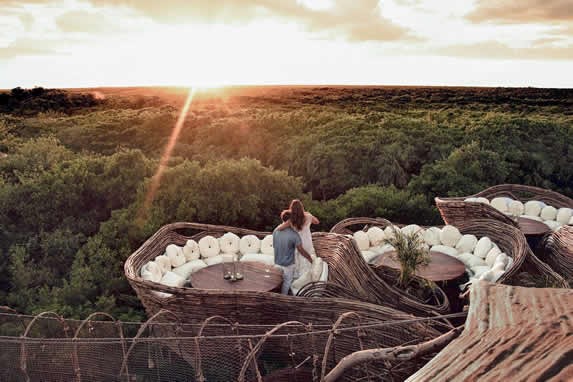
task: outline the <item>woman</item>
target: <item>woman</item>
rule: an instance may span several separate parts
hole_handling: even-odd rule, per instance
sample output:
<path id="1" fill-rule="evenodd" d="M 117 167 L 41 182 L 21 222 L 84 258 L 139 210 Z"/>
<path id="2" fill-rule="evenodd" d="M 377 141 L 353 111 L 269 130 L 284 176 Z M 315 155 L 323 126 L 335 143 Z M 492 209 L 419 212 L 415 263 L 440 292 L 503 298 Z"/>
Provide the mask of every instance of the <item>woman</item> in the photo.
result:
<path id="1" fill-rule="evenodd" d="M 319 224 L 319 220 L 309 212 L 305 211 L 304 207 L 301 201 L 295 198 L 290 204 L 289 209 L 291 215 L 289 220 L 281 224 L 277 229 L 282 230 L 290 226 L 298 233 L 301 238 L 303 249 L 313 257 L 315 256 L 315 252 L 312 241 L 312 237 L 310 229 L 311 224 Z M 296 268 L 295 273 L 295 277 L 298 277 L 302 275 L 311 268 L 311 263 L 298 252 L 297 249 L 295 257 Z"/>

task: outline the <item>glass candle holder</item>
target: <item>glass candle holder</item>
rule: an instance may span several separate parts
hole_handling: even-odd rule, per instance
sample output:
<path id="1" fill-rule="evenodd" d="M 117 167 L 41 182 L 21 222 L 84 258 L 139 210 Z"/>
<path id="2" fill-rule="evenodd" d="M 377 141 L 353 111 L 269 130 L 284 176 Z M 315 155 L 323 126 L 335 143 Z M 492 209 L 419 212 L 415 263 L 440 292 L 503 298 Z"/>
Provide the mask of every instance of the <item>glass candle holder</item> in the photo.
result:
<path id="1" fill-rule="evenodd" d="M 242 256 L 241 254 L 238 254 L 234 256 L 235 262 L 234 260 L 235 268 L 234 273 L 236 281 L 237 280 L 242 280 L 244 277 L 244 273 L 243 262 L 240 261 Z"/>
<path id="2" fill-rule="evenodd" d="M 233 256 L 231 255 L 222 255 L 223 257 L 222 266 L 223 278 L 226 280 L 232 280 L 235 278 L 234 261 Z"/>

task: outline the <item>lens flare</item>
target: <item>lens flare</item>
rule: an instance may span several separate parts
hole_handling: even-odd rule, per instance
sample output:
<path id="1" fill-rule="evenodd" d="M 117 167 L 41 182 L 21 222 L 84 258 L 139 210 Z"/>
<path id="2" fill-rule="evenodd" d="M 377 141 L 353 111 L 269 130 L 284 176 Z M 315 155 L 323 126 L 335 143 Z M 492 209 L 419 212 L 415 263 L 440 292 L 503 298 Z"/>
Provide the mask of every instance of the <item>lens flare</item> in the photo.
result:
<path id="1" fill-rule="evenodd" d="M 138 215 L 138 222 L 143 223 L 147 218 L 147 214 L 150 209 L 156 194 L 161 184 L 161 180 L 181 131 L 196 92 L 196 87 L 191 87 L 173 130 L 163 153 L 157 170 L 153 176 L 150 183 L 149 188 L 146 194 L 143 206 Z"/>

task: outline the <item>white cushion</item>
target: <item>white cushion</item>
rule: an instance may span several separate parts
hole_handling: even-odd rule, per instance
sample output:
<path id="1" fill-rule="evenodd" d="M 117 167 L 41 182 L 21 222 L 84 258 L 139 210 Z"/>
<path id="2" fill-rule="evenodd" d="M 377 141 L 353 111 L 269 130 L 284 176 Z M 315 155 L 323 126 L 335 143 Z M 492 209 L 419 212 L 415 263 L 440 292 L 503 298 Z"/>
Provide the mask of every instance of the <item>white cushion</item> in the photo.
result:
<path id="1" fill-rule="evenodd" d="M 522 218 L 525 218 L 537 221 L 544 221 L 540 218 L 542 217 L 531 215 L 521 215 Z"/>
<path id="2" fill-rule="evenodd" d="M 183 248 L 183 253 L 185 257 L 186 261 L 190 261 L 199 259 L 200 257 L 200 251 L 198 243 L 194 240 L 188 240 Z"/>
<path id="3" fill-rule="evenodd" d="M 395 249 L 392 245 L 388 244 L 384 244 L 379 246 L 369 248 L 369 251 L 377 254 L 380 255 L 387 252 L 394 251 Z"/>
<path id="4" fill-rule="evenodd" d="M 219 246 L 222 253 L 230 254 L 234 254 L 239 252 L 239 245 L 240 239 L 235 233 L 228 232 L 219 238 Z"/>
<path id="5" fill-rule="evenodd" d="M 186 279 L 177 274 L 173 272 L 169 271 L 162 278 L 160 282 L 162 284 L 173 287 L 181 287 L 185 284 Z"/>
<path id="6" fill-rule="evenodd" d="M 497 263 L 502 263 L 504 266 L 504 270 L 505 268 L 509 262 L 509 261 L 511 258 L 506 254 L 502 252 L 503 253 L 498 254 L 498 255 L 495 260 L 494 264 L 492 267 Z"/>
<path id="7" fill-rule="evenodd" d="M 535 216 L 539 216 L 544 205 L 542 202 L 533 200 L 525 203 L 524 207 L 524 211 L 525 215 Z"/>
<path id="8" fill-rule="evenodd" d="M 490 204 L 490 202 L 487 198 L 483 197 L 478 197 L 476 198 L 476 202 L 477 202 L 485 204 Z"/>
<path id="9" fill-rule="evenodd" d="M 155 261 L 159 266 L 162 272 L 162 275 L 171 270 L 171 263 L 167 255 L 160 255 L 155 258 Z"/>
<path id="10" fill-rule="evenodd" d="M 245 235 L 240 239 L 239 248 L 240 252 L 244 255 L 247 254 L 256 253 L 260 252 L 261 244 L 261 240 L 257 236 L 253 235 Z"/>
<path id="11" fill-rule="evenodd" d="M 423 234 L 422 228 L 419 226 L 415 224 L 411 224 L 401 228 L 402 233 L 409 235 L 411 234 L 418 233 Z"/>
<path id="12" fill-rule="evenodd" d="M 471 234 L 464 234 L 458 242 L 455 247 L 458 252 L 472 252 L 477 244 L 478 240 L 476 236 Z"/>
<path id="13" fill-rule="evenodd" d="M 326 261 L 324 261 L 322 262 L 323 266 L 323 270 L 319 279 L 319 281 L 323 281 L 324 282 L 328 281 L 328 271 L 329 273 L 328 265 Z"/>
<path id="14" fill-rule="evenodd" d="M 508 257 L 508 262 L 505 269 L 506 271 L 510 269 L 512 266 L 514 262 L 513 258 L 509 256 Z"/>
<path id="15" fill-rule="evenodd" d="M 441 244 L 446 245 L 451 247 L 455 247 L 455 246 L 462 236 L 459 230 L 455 227 L 450 225 L 446 225 L 441 229 L 440 236 L 440 240 Z"/>
<path id="16" fill-rule="evenodd" d="M 569 222 L 572 217 L 572 210 L 569 208 L 560 208 L 557 213 L 556 219 L 555 220 L 562 225 L 570 224 L 569 223 Z"/>
<path id="17" fill-rule="evenodd" d="M 524 212 L 524 205 L 521 201 L 517 200 L 513 200 L 509 203 L 508 207 L 508 211 L 511 215 L 515 216 L 519 216 L 523 214 Z"/>
<path id="18" fill-rule="evenodd" d="M 215 237 L 211 236 L 205 236 L 199 240 L 198 244 L 200 249 L 200 253 L 202 258 L 207 258 L 214 257 L 219 255 L 220 249 L 219 241 Z"/>
<path id="19" fill-rule="evenodd" d="M 568 223 L 569 225 L 573 225 L 573 216 L 569 221 Z"/>
<path id="20" fill-rule="evenodd" d="M 477 202 L 477 198 L 475 197 L 469 197 L 463 200 L 466 202 Z"/>
<path id="21" fill-rule="evenodd" d="M 480 278 L 478 279 L 492 282 L 496 282 L 504 273 L 504 271 L 489 270 L 481 274 Z"/>
<path id="22" fill-rule="evenodd" d="M 141 277 L 145 280 L 149 281 L 158 282 L 161 280 L 162 276 L 162 272 L 161 268 L 156 262 L 152 261 L 150 261 L 143 266 L 141 270 Z"/>
<path id="23" fill-rule="evenodd" d="M 379 256 L 380 254 L 371 251 L 365 250 L 367 251 L 361 251 L 361 254 L 364 259 L 367 263 L 369 263 L 375 258 Z"/>
<path id="24" fill-rule="evenodd" d="M 487 266 L 487 265 L 483 259 L 474 255 L 470 253 L 463 253 L 459 255 L 456 257 L 466 265 L 466 268 L 470 268 L 480 266 Z"/>
<path id="25" fill-rule="evenodd" d="M 547 220 L 555 220 L 555 219 L 557 215 L 557 210 L 555 207 L 551 206 L 545 206 L 547 207 L 543 207 L 541 211 L 540 216 L 544 221 Z"/>
<path id="26" fill-rule="evenodd" d="M 221 263 L 223 262 L 225 258 L 224 255 L 216 255 L 218 256 L 207 257 L 209 258 L 204 258 L 204 261 L 208 266 Z"/>
<path id="27" fill-rule="evenodd" d="M 262 263 L 268 265 L 273 265 L 275 264 L 275 260 L 273 255 L 268 255 L 260 253 L 249 253 L 251 254 L 246 254 L 241 257 L 240 261 L 243 262 L 257 262 Z"/>
<path id="28" fill-rule="evenodd" d="M 477 266 L 471 267 L 471 270 L 473 274 L 473 277 L 478 278 L 485 272 L 489 271 L 491 269 L 487 266 L 485 265 L 483 266 Z"/>
<path id="29" fill-rule="evenodd" d="M 204 261 L 199 259 L 195 259 L 188 262 L 184 264 L 172 269 L 172 272 L 177 274 L 183 278 L 188 279 L 191 274 L 203 268 L 207 267 L 207 265 Z"/>
<path id="30" fill-rule="evenodd" d="M 371 247 L 375 247 L 384 244 L 385 235 L 383 230 L 379 227 L 373 226 L 375 227 L 370 227 L 367 232 L 370 244 Z"/>
<path id="31" fill-rule="evenodd" d="M 423 240 L 430 246 L 438 245 L 441 244 L 440 239 L 441 229 L 437 227 L 430 227 L 425 231 Z"/>
<path id="32" fill-rule="evenodd" d="M 507 197 L 497 197 L 493 199 L 492 199 L 490 205 L 491 203 L 491 206 L 498 210 L 502 212 L 508 212 L 509 203 L 513 200 Z"/>
<path id="33" fill-rule="evenodd" d="M 397 226 L 393 225 L 388 225 L 384 230 L 385 237 L 388 239 L 391 239 L 395 237 L 395 231 L 399 231 L 401 229 Z"/>
<path id="34" fill-rule="evenodd" d="M 488 266 L 492 267 L 495 262 L 499 254 L 501 254 L 501 250 L 497 246 L 493 246 L 495 247 L 492 247 L 486 256 L 485 261 Z"/>
<path id="35" fill-rule="evenodd" d="M 562 226 L 560 223 L 554 220 L 547 220 L 542 223 L 544 223 L 551 229 L 554 231 L 555 231 Z"/>
<path id="36" fill-rule="evenodd" d="M 314 259 L 312 263 L 311 270 L 312 281 L 319 281 L 320 278 L 323 271 L 323 260 L 318 257 Z"/>
<path id="37" fill-rule="evenodd" d="M 474 250 L 474 255 L 479 257 L 483 259 L 485 259 L 488 253 L 491 249 L 493 246 L 493 244 L 490 238 L 486 236 L 480 238 L 477 243 Z"/>
<path id="38" fill-rule="evenodd" d="M 500 261 L 496 261 L 493 267 L 491 267 L 491 270 L 496 271 L 504 271 L 506 266 L 507 265 Z"/>
<path id="39" fill-rule="evenodd" d="M 261 250 L 260 248 L 261 253 L 268 255 L 273 255 L 274 257 L 273 239 L 272 235 L 266 235 L 261 241 Z"/>
<path id="40" fill-rule="evenodd" d="M 457 257 L 458 255 L 458 250 L 452 247 L 443 245 L 435 245 L 430 248 L 430 251 L 440 252 L 453 257 Z"/>
<path id="41" fill-rule="evenodd" d="M 177 267 L 185 263 L 185 257 L 183 253 L 183 248 L 174 244 L 169 244 L 166 248 L 166 254 L 170 261 L 172 267 Z"/>
<path id="42" fill-rule="evenodd" d="M 362 231 L 358 231 L 353 234 L 354 241 L 355 240 L 360 251 L 365 251 L 369 249 L 370 245 L 369 237 L 368 236 L 366 232 Z"/>

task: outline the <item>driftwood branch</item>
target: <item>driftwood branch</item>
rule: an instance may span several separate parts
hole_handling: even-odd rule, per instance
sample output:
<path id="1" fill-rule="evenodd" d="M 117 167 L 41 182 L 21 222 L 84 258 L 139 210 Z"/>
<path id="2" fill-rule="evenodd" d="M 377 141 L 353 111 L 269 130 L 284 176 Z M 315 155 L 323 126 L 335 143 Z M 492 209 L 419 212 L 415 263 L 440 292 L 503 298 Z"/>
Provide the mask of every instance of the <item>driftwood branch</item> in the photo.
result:
<path id="1" fill-rule="evenodd" d="M 459 335 L 463 329 L 462 325 L 432 340 L 415 345 L 391 347 L 392 348 L 383 348 L 363 350 L 352 353 L 342 359 L 325 377 L 323 382 L 333 382 L 340 378 L 346 370 L 361 363 L 384 360 L 387 361 L 405 361 L 413 359 L 417 357 L 425 355 L 445 346 Z"/>

